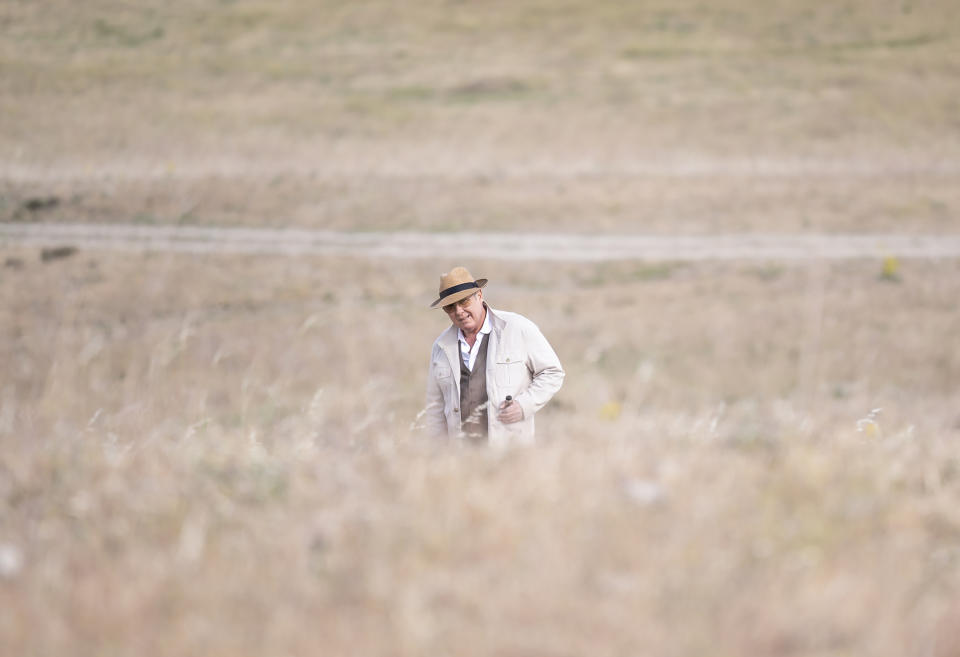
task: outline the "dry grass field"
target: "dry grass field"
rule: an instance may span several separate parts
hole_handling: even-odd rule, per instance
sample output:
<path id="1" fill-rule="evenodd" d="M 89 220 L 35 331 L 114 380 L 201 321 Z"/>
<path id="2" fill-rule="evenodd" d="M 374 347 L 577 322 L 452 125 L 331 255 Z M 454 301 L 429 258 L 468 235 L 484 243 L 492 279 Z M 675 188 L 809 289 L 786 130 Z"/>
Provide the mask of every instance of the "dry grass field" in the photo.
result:
<path id="1" fill-rule="evenodd" d="M 960 656 L 960 348 L 960 261 L 926 260 L 567 264 L 484 260 L 462 263 L 487 278 L 490 304 L 523 313 L 539 323 L 568 370 L 564 388 L 539 415 L 536 447 L 499 452 L 431 442 L 417 429 L 430 344 L 447 320 L 429 309 L 438 275 L 460 261 L 452 252 L 427 260 L 77 252 L 62 256 L 0 243 L 0 654 L 29 656 L 598 656 Z M 166 4 L 9 0 L 0 5 L 0 221 L 285 226 L 343 230 L 556 231 L 575 233 L 957 233 L 960 207 L 960 5 L 950 2 L 460 2 L 197 1 Z"/>
<path id="2" fill-rule="evenodd" d="M 459 230 L 464 228 L 687 233 L 734 231 L 954 231 L 960 195 L 960 47 L 952 30 L 960 21 L 960 7 L 950 0 L 798 1 L 700 1 L 536 0 L 517 2 L 417 1 L 401 8 L 390 1 L 218 0 L 135 3 L 7 0 L 0 9 L 0 150 L 0 218 L 12 218 L 29 198 L 57 196 L 61 204 L 33 218 L 72 221 L 312 226 L 355 230 L 398 229 Z"/>
<path id="3" fill-rule="evenodd" d="M 428 443 L 415 427 L 429 342 L 445 321 L 427 308 L 436 263 L 373 263 L 344 260 L 82 254 L 44 263 L 34 251 L 7 252 L 23 264 L 4 270 L 0 319 L 4 328 L 0 566 L 0 637 L 10 654 L 658 655 L 745 654 L 955 654 L 946 629 L 956 617 L 960 413 L 957 402 L 960 263 L 906 263 L 898 281 L 881 279 L 879 263 L 792 266 L 727 264 L 567 266 L 475 264 L 492 279 L 487 298 L 503 307 L 522 308 L 547 330 L 568 370 L 567 384 L 539 419 L 542 443 L 533 449 L 497 454 Z M 876 407 L 884 408 L 876 424 L 856 423 Z"/>

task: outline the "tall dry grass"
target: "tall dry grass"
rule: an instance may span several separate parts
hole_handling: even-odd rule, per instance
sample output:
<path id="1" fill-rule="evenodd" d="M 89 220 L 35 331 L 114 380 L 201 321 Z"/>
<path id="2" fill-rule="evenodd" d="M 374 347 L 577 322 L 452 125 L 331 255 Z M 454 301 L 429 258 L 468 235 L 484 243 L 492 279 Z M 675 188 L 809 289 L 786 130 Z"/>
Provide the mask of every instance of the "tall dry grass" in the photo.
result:
<path id="1" fill-rule="evenodd" d="M 430 309 L 433 263 L 372 263 L 344 260 L 79 254 L 43 264 L 33 251 L 18 251 L 21 266 L 2 270 L 4 369 L 0 418 L 0 642 L 10 654 L 624 655 L 793 654 L 948 655 L 955 651 L 958 457 L 955 394 L 959 364 L 948 346 L 956 331 L 957 263 L 903 263 L 898 283 L 883 278 L 881 263 L 770 267 L 734 264 L 561 266 L 554 268 L 476 262 L 472 269 L 491 278 L 490 303 L 531 315 L 549 336 L 569 372 L 563 391 L 538 417 L 539 445 L 498 453 L 429 441 L 415 429 L 430 343 L 446 321 Z M 885 408 L 872 422 L 859 422 L 875 407 Z"/>

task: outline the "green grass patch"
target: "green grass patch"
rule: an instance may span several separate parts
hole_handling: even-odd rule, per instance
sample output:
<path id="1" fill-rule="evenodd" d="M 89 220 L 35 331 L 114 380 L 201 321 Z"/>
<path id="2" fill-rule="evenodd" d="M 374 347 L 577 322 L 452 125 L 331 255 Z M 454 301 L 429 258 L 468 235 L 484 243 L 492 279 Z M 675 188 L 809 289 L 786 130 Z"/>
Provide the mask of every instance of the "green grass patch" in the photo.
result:
<path id="1" fill-rule="evenodd" d="M 134 48 L 144 44 L 162 39 L 165 35 L 165 29 L 161 26 L 157 25 L 145 31 L 135 31 L 123 26 L 111 23 L 103 19 L 97 19 L 93 25 L 93 32 L 99 38 L 129 48 Z"/>

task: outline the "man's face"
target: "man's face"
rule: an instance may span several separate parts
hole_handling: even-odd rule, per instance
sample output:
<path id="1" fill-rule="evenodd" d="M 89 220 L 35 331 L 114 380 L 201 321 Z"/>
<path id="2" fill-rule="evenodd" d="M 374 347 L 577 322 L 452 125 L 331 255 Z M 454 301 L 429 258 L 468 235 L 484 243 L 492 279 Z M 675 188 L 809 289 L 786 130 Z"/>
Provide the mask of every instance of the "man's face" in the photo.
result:
<path id="1" fill-rule="evenodd" d="M 484 317 L 485 310 L 483 306 L 483 300 L 482 291 L 478 290 L 475 294 L 450 305 L 443 306 L 443 310 L 447 313 L 453 323 L 465 333 L 475 333 L 481 328 Z"/>

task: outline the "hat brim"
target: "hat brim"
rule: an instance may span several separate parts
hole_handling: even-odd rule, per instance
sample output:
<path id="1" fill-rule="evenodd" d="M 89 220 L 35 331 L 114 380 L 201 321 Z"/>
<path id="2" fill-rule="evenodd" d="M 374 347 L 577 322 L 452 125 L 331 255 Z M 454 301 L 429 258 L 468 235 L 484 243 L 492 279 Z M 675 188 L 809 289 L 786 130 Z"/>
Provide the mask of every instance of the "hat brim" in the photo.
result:
<path id="1" fill-rule="evenodd" d="M 439 298 L 430 305 L 431 308 L 448 305 L 468 297 L 476 293 L 478 289 L 483 288 L 489 280 L 484 278 L 480 278 L 473 281 L 476 283 L 476 287 L 463 290 Z"/>

